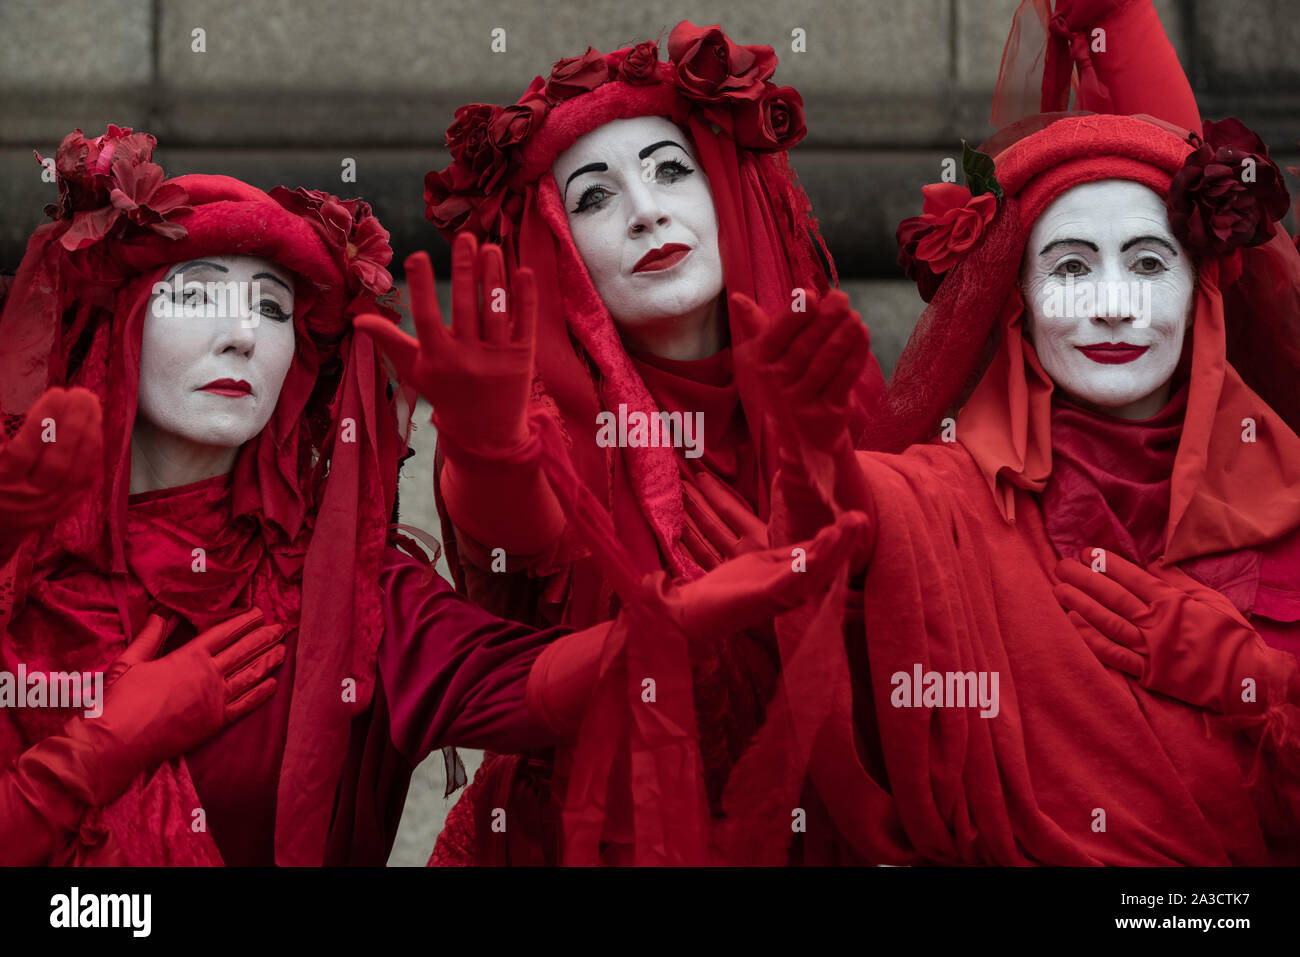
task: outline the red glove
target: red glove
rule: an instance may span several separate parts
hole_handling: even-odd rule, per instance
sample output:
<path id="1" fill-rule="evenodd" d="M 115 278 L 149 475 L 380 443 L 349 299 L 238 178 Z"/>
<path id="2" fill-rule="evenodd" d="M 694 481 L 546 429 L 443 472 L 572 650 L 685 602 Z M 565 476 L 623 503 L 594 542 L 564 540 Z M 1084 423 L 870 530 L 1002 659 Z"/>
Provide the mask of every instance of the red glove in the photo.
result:
<path id="1" fill-rule="evenodd" d="M 753 512 L 749 504 L 737 493 L 707 470 L 692 473 L 683 461 L 679 459 L 685 515 L 682 533 L 682 544 L 700 567 L 707 571 L 732 558 L 768 547 L 768 526 Z"/>
<path id="2" fill-rule="evenodd" d="M 406 272 L 418 341 L 380 315 L 358 315 L 353 325 L 374 337 L 402 377 L 433 405 L 433 416 L 446 456 L 439 487 L 456 527 L 489 549 L 500 547 L 513 556 L 543 552 L 559 535 L 565 524 L 563 513 L 534 456 L 525 464 L 530 437 L 528 413 L 533 373 L 537 295 L 532 270 L 521 268 L 507 297 L 505 262 L 499 245 L 485 244 L 480 251 L 474 236 L 463 232 L 454 241 L 452 267 L 452 327 L 447 330 L 438 305 L 431 263 L 424 252 L 406 259 Z"/>
<path id="3" fill-rule="evenodd" d="M 490 456 L 518 447 L 528 438 L 527 414 L 532 382 L 537 294 L 532 271 L 520 269 L 513 289 L 508 289 L 501 247 L 486 243 L 480 250 L 474 236 L 464 232 L 455 238 L 452 265 L 452 327 L 445 327 L 437 301 L 432 266 L 425 252 L 407 258 L 405 266 L 418 341 L 406 334 L 385 317 L 369 314 L 357 316 L 353 325 L 374 337 L 402 375 L 434 408 L 433 418 L 440 432 L 461 448 Z"/>
<path id="4" fill-rule="evenodd" d="M 682 584 L 673 584 L 662 570 L 647 576 L 644 595 L 658 613 L 683 632 L 691 645 L 719 643 L 729 635 L 767 624 L 781 614 L 798 607 L 830 584 L 836 574 L 844 570 L 865 532 L 866 522 L 862 516 L 847 516 L 838 523 L 823 529 L 811 540 L 792 546 L 752 552 L 722 564 L 701 578 Z M 597 682 L 602 645 L 612 623 L 606 623 L 561 637 L 546 648 L 532 665 L 527 686 L 527 703 L 534 716 L 563 737 L 577 732 L 589 694 Z M 795 571 L 792 547 L 804 549 L 803 571 Z"/>
<path id="5" fill-rule="evenodd" d="M 777 419 L 782 463 L 777 483 L 790 515 L 801 523 L 789 531 L 792 538 L 806 538 L 833 518 L 828 505 L 834 499 L 842 509 L 871 513 L 872 498 L 857 462 L 848 424 L 852 391 L 870 357 L 868 330 L 842 290 L 835 290 L 819 301 L 814 291 L 805 292 L 807 312 L 797 313 L 791 308 L 773 322 L 756 303 L 740 294 L 731 295 L 731 319 L 745 331 L 744 360 L 754 363 L 760 378 L 768 384 L 772 401 L 765 412 Z"/>
<path id="6" fill-rule="evenodd" d="M 103 442 L 101 409 L 97 396 L 83 388 L 64 389 L 55 387 L 45 392 L 31 407 L 22 426 L 9 442 L 0 447 L 0 560 L 29 531 L 54 521 L 90 488 L 102 465 Z"/>
<path id="7" fill-rule="evenodd" d="M 168 631 L 165 620 L 153 614 L 131 644 L 106 672 L 102 713 L 97 717 L 77 717 L 67 721 L 62 734 L 49 736 L 22 753 L 13 766 L 0 777 L 0 864 L 35 864 L 45 862 L 76 832 L 86 808 L 103 806 L 117 798 L 138 774 L 190 751 L 273 696 L 277 682 L 268 675 L 284 661 L 283 627 L 262 625 L 262 612 L 254 609 L 211 628 L 161 659 L 151 660 L 165 642 Z"/>
<path id="8" fill-rule="evenodd" d="M 1268 646 L 1219 593 L 1189 580 L 1183 588 L 1171 584 L 1111 552 L 1105 552 L 1105 572 L 1096 572 L 1074 560 L 1061 560 L 1056 570 L 1062 581 L 1055 586 L 1056 597 L 1095 654 L 1104 663 L 1137 678 L 1141 686 L 1218 713 L 1232 715 L 1258 714 L 1285 701 L 1300 702 L 1300 662 L 1291 654 Z M 1244 681 L 1252 679 L 1254 694 L 1246 694 Z M 1084 550 L 1084 561 L 1090 561 L 1094 550 Z"/>

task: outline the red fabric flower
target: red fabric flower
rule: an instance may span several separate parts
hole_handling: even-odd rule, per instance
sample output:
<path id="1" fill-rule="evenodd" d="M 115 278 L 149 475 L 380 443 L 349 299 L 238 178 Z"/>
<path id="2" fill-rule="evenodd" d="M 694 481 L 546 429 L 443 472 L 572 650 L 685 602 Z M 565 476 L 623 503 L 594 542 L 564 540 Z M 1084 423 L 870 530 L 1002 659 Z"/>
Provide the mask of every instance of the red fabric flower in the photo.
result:
<path id="1" fill-rule="evenodd" d="M 794 88 L 767 84 L 761 99 L 744 101 L 736 108 L 734 126 L 736 143 L 751 149 L 788 150 L 802 140 L 806 133 L 806 126 L 802 98 Z"/>
<path id="2" fill-rule="evenodd" d="M 71 219 L 74 213 L 99 210 L 108 205 L 112 184 L 110 175 L 114 159 L 132 165 L 150 161 L 157 141 L 149 134 L 133 133 L 131 128 L 120 128 L 110 124 L 105 135 L 88 140 L 79 128 L 64 138 L 55 154 L 55 169 L 59 192 L 58 203 L 45 206 L 45 212 L 53 219 Z M 44 163 L 38 152 L 37 159 Z"/>
<path id="3" fill-rule="evenodd" d="M 604 56 L 589 46 L 584 54 L 559 60 L 554 65 L 545 87 L 546 97 L 555 103 L 592 90 L 609 80 L 609 71 Z"/>
<path id="4" fill-rule="evenodd" d="M 110 194 L 112 206 L 128 219 L 138 225 L 173 240 L 184 238 L 188 232 L 181 224 L 167 221 L 171 215 L 193 211 L 187 204 L 189 196 L 181 186 L 165 182 L 163 168 L 151 162 L 131 163 L 119 161 L 114 167 L 113 178 L 116 184 Z"/>
<path id="5" fill-rule="evenodd" d="M 337 251 L 345 246 L 352 227 L 352 211 L 340 198 L 321 190 L 312 190 L 301 187 L 291 190 L 281 185 L 270 190 L 269 195 L 287 209 L 308 220 L 332 250 Z"/>
<path id="6" fill-rule="evenodd" d="M 897 260 L 899 265 L 903 267 L 906 275 L 916 283 L 923 301 L 930 302 L 940 286 L 943 277 L 935 273 L 928 263 L 916 257 L 918 242 L 937 227 L 922 221 L 922 217 L 912 217 L 901 222 L 895 235 L 899 248 Z"/>
<path id="7" fill-rule="evenodd" d="M 353 227 L 345 248 L 345 253 L 348 273 L 360 286 L 376 296 L 382 296 L 394 287 L 393 279 L 387 268 L 393 257 L 390 241 L 390 234 L 373 214 L 369 204 L 356 200 L 357 206 Z"/>
<path id="8" fill-rule="evenodd" d="M 474 197 L 455 189 L 454 166 L 442 171 L 431 171 L 426 174 L 424 196 L 427 218 L 444 234 L 456 233 L 464 226 L 474 208 Z"/>
<path id="9" fill-rule="evenodd" d="M 495 118 L 490 125 L 489 134 L 496 148 L 503 151 L 526 140 L 541 123 L 547 113 L 547 102 L 539 97 L 511 106 L 505 107 Z"/>
<path id="10" fill-rule="evenodd" d="M 1196 147 L 1172 181 L 1167 206 L 1170 224 L 1183 245 L 1193 252 L 1221 257 L 1240 247 L 1260 245 L 1274 235 L 1273 222 L 1284 217 L 1290 201 L 1279 168 L 1268 157 L 1267 147 L 1255 133 L 1233 117 L 1217 123 L 1207 120 L 1203 126 L 1204 138 L 1192 134 L 1189 141 Z"/>
<path id="11" fill-rule="evenodd" d="M 937 274 L 944 273 L 964 257 L 980 238 L 985 228 L 996 213 L 998 199 L 991 192 L 973 196 L 968 188 L 952 183 L 940 183 L 923 186 L 924 205 L 920 223 L 935 227 L 917 238 L 916 257 L 926 263 Z"/>
<path id="12" fill-rule="evenodd" d="M 491 134 L 493 124 L 503 112 L 501 107 L 489 104 L 472 104 L 456 109 L 454 121 L 445 133 L 445 141 L 453 159 L 453 165 L 460 167 L 458 186 L 469 179 L 477 190 L 486 193 L 496 188 L 506 173 L 509 163 L 508 158 L 495 143 Z"/>
<path id="13" fill-rule="evenodd" d="M 360 287 L 379 297 L 386 293 L 394 286 L 391 275 L 386 268 L 393 256 L 389 242 L 390 234 L 374 216 L 368 203 L 358 199 L 344 200 L 323 190 L 311 190 L 301 187 L 291 190 L 281 186 L 271 190 L 269 195 L 287 209 L 308 221 L 336 256 L 349 280 L 349 288 L 355 292 Z"/>
<path id="14" fill-rule="evenodd" d="M 618 78 L 632 84 L 644 84 L 652 81 L 659 61 L 658 50 L 658 43 L 654 41 L 646 41 L 632 47 L 618 65 Z"/>
<path id="15" fill-rule="evenodd" d="M 764 85 L 774 74 L 777 62 L 773 48 L 762 45 L 739 45 L 730 40 L 717 25 L 702 28 L 684 20 L 674 28 L 670 35 L 668 45 L 669 58 L 676 66 L 678 83 L 689 98 L 710 102 L 760 99 L 764 92 Z"/>

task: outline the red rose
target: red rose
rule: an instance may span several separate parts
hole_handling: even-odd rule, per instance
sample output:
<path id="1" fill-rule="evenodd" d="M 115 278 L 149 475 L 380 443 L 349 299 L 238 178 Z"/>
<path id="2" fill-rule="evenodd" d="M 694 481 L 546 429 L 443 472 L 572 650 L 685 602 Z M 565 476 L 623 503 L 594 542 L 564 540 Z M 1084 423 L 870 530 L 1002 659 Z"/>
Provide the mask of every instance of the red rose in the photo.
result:
<path id="1" fill-rule="evenodd" d="M 898 264 L 903 267 L 906 275 L 916 283 L 923 301 L 930 302 L 940 286 L 943 277 L 935 273 L 926 262 L 917 258 L 916 252 L 919 241 L 936 228 L 933 224 L 922 222 L 922 217 L 912 217 L 901 222 L 895 236 L 899 247 Z"/>
<path id="2" fill-rule="evenodd" d="M 494 190 L 507 171 L 509 160 L 493 140 L 491 133 L 492 125 L 503 112 L 501 107 L 489 104 L 473 104 L 457 109 L 453 123 L 446 131 L 445 141 L 453 159 L 453 165 L 459 166 L 461 179 L 471 181 L 476 189 L 485 193 Z"/>
<path id="3" fill-rule="evenodd" d="M 492 122 L 490 128 L 490 137 L 497 149 L 503 150 L 521 143 L 529 137 L 536 126 L 540 124 L 547 111 L 546 101 L 540 97 L 527 102 L 505 107 Z"/>
<path id="4" fill-rule="evenodd" d="M 652 81 L 659 62 L 658 51 L 658 43 L 654 41 L 645 41 L 631 48 L 619 64 L 618 70 L 619 78 L 631 84 L 645 84 Z"/>
<path id="5" fill-rule="evenodd" d="M 426 216 L 445 236 L 460 231 L 473 211 L 473 198 L 465 193 L 454 188 L 452 169 L 440 171 L 430 171 L 425 178 L 424 200 L 426 207 Z"/>
<path id="6" fill-rule="evenodd" d="M 935 274 L 944 273 L 964 257 L 980 238 L 985 228 L 996 213 L 998 199 L 991 193 L 984 193 L 974 197 L 966 187 L 951 183 L 939 183 L 922 187 L 925 198 L 921 223 L 935 227 L 918 238 L 915 257 L 927 263 Z"/>
<path id="7" fill-rule="evenodd" d="M 184 238 L 187 234 L 186 227 L 168 220 L 176 215 L 193 211 L 187 204 L 189 196 L 181 186 L 166 182 L 162 168 L 150 162 L 136 164 L 118 163 L 114 169 L 115 188 L 110 193 L 111 205 L 132 222 L 172 240 Z"/>
<path id="8" fill-rule="evenodd" d="M 391 261 L 393 254 L 390 244 L 390 234 L 372 213 L 369 204 L 358 202 L 354 224 L 344 251 L 348 275 L 362 287 L 376 296 L 381 296 L 393 288 L 393 278 L 386 268 Z"/>
<path id="9" fill-rule="evenodd" d="M 527 89 L 517 102 L 517 105 L 525 105 L 536 101 L 542 103 L 544 109 L 549 109 L 550 103 L 545 93 L 546 81 L 542 76 L 536 76 Z"/>
<path id="10" fill-rule="evenodd" d="M 59 202 L 47 206 L 44 211 L 53 219 L 69 219 L 74 213 L 100 210 L 108 204 L 112 186 L 110 174 L 115 163 L 133 165 L 150 161 L 157 142 L 152 136 L 109 124 L 106 133 L 89 141 L 79 129 L 65 137 L 55 154 L 55 169 L 59 192 Z M 38 152 L 37 159 L 44 163 Z"/>
<path id="11" fill-rule="evenodd" d="M 738 144 L 751 149 L 788 150 L 799 142 L 807 132 L 801 96 L 792 87 L 778 87 L 768 84 L 761 99 L 745 101 L 735 110 L 735 139 Z"/>
<path id="12" fill-rule="evenodd" d="M 332 251 L 338 251 L 346 245 L 352 225 L 356 201 L 345 201 L 325 191 L 308 189 L 301 187 L 291 190 L 283 186 L 276 186 L 268 194 L 283 207 L 308 221 Z"/>
<path id="13" fill-rule="evenodd" d="M 609 71 L 604 57 L 591 46 L 584 54 L 559 60 L 554 65 L 545 87 L 546 97 L 555 103 L 592 90 L 609 80 Z"/>
<path id="14" fill-rule="evenodd" d="M 97 171 L 92 175 L 108 180 L 107 204 L 96 208 L 71 212 L 71 225 L 61 238 L 60 243 L 66 250 L 73 251 L 94 245 L 115 229 L 122 220 L 174 240 L 186 237 L 187 229 L 172 219 L 193 210 L 188 204 L 188 195 L 182 187 L 166 181 L 162 167 L 140 158 L 144 153 L 132 150 L 130 143 L 118 151 L 109 150 L 100 152 L 98 162 L 94 158 L 94 149 L 101 143 L 97 139 L 88 154 L 97 169 L 112 169 L 107 177 Z"/>
<path id="15" fill-rule="evenodd" d="M 731 41 L 717 25 L 701 28 L 686 20 L 676 26 L 670 35 L 668 47 L 670 61 L 675 64 L 678 81 L 684 92 L 693 99 L 707 101 L 760 99 L 766 82 L 774 74 L 777 61 L 772 47 L 759 45 L 742 46 Z"/>
<path id="16" fill-rule="evenodd" d="M 1218 123 L 1204 122 L 1204 139 L 1192 135 L 1190 139 L 1195 148 L 1172 181 L 1167 206 L 1170 224 L 1185 247 L 1200 254 L 1221 257 L 1240 247 L 1260 245 L 1274 235 L 1273 222 L 1284 217 L 1290 201 L 1279 169 L 1269 158 L 1265 143 L 1240 121 L 1230 117 Z"/>

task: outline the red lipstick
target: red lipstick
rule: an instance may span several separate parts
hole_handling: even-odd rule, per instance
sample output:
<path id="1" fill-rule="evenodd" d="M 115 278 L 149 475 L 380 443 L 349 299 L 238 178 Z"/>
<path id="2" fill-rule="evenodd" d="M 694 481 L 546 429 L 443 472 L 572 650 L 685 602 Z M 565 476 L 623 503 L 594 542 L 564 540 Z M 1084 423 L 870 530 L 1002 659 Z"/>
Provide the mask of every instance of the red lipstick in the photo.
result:
<path id="1" fill-rule="evenodd" d="M 1122 364 L 1134 361 L 1139 358 L 1148 350 L 1149 346 L 1138 346 L 1120 342 L 1118 343 L 1100 343 L 1089 346 L 1076 346 L 1076 348 L 1093 361 L 1104 364 Z"/>
<path id="2" fill-rule="evenodd" d="M 670 268 L 679 262 L 691 251 L 691 247 L 678 243 L 669 243 L 648 252 L 634 265 L 632 272 L 653 271 L 658 271 Z"/>
<path id="3" fill-rule="evenodd" d="M 252 387 L 247 381 L 223 378 L 211 382 L 202 387 L 199 391 L 206 391 L 229 397 L 240 397 L 252 394 Z"/>

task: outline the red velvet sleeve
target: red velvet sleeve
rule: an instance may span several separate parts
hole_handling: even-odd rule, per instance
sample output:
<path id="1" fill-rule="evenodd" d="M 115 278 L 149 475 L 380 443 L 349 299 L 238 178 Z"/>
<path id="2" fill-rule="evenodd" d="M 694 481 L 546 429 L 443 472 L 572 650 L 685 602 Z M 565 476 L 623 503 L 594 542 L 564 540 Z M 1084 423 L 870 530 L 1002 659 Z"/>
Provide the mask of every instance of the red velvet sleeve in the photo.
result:
<path id="1" fill-rule="evenodd" d="M 1294 837 L 1300 832 L 1300 700 L 1275 704 L 1262 716 L 1246 725 L 1244 730 L 1257 749 L 1256 763 L 1249 778 L 1256 803 L 1265 822 L 1273 821 L 1275 830 L 1296 842 L 1295 852 L 1300 853 L 1300 841 Z M 1252 615 L 1251 624 L 1269 646 L 1300 657 L 1300 621 L 1277 620 L 1263 615 Z"/>
<path id="2" fill-rule="evenodd" d="M 603 645 L 613 621 L 564 636 L 547 647 L 537 658 L 527 680 L 526 698 L 529 711 L 560 738 L 574 737 L 579 729 L 587 701 L 596 684 Z"/>
<path id="3" fill-rule="evenodd" d="M 539 629 L 494 617 L 458 593 L 429 566 L 390 546 L 380 575 L 387 625 L 378 656 L 379 673 L 388 703 L 393 744 L 410 761 L 415 764 L 437 748 L 451 744 L 510 753 L 554 745 L 557 735 L 531 714 L 525 703 L 525 687 L 532 664 L 549 644 L 569 631 L 563 628 Z"/>
<path id="4" fill-rule="evenodd" d="M 534 431 L 522 446 L 498 457 L 488 458 L 462 448 L 440 436 L 440 448 L 445 450 L 443 466 L 436 477 L 443 502 L 459 534 L 477 545 L 466 549 L 466 557 L 481 567 L 488 567 L 490 551 L 499 547 L 508 555 L 542 558 L 553 550 L 567 524 L 559 502 L 544 476 L 539 459 L 540 439 Z"/>
<path id="5" fill-rule="evenodd" d="M 7 769 L 0 773 L 0 866 L 33 866 L 67 861 L 76 858 L 75 840 L 80 832 L 84 816 L 103 798 L 97 787 L 105 757 L 96 752 L 93 742 L 82 730 L 85 726 L 80 719 L 72 719 L 62 734 L 51 735 L 22 752 Z M 113 857 L 100 857 L 101 863 L 113 863 Z"/>

